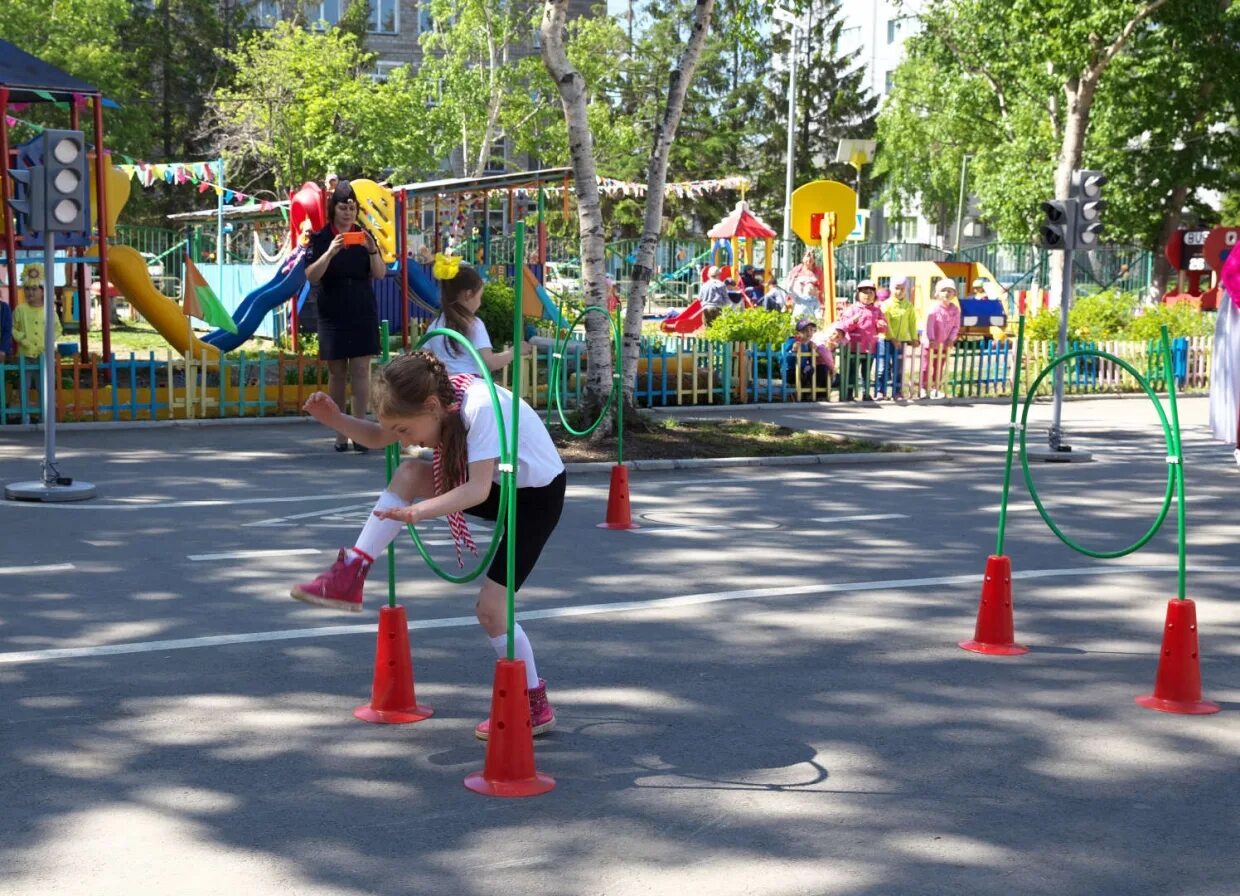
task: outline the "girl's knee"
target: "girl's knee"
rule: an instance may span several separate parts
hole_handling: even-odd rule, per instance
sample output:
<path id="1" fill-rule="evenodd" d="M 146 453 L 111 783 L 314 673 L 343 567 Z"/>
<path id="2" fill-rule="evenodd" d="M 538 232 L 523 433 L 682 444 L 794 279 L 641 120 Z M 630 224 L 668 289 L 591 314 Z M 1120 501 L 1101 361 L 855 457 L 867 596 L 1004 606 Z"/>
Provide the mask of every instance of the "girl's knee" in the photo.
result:
<path id="1" fill-rule="evenodd" d="M 429 464 L 421 460 L 406 460 L 398 466 L 387 489 L 407 501 L 411 501 L 416 498 L 429 496 L 433 494 L 433 475 Z"/>

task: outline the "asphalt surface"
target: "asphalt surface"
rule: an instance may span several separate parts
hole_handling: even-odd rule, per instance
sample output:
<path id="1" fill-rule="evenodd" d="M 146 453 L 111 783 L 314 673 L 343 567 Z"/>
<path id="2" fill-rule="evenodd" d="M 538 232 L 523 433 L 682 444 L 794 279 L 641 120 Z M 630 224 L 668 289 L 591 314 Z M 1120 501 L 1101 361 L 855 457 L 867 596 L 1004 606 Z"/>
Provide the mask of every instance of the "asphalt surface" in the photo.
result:
<path id="1" fill-rule="evenodd" d="M 524 801 L 480 797 L 461 786 L 485 755 L 471 729 L 488 711 L 494 656 L 472 617 L 474 588 L 436 580 L 407 541 L 398 547 L 398 598 L 410 614 L 418 696 L 436 715 L 416 725 L 368 726 L 350 713 L 368 698 L 384 576 L 372 576 L 364 615 L 333 614 L 288 599 L 289 584 L 310 578 L 352 540 L 382 479 L 382 456 L 337 455 L 314 424 L 60 430 L 61 472 L 97 484 L 97 499 L 72 506 L 0 502 L 0 894 L 126 894 L 677 894 L 1029 894 L 1234 896 L 1240 889 L 1240 620 L 1239 473 L 1226 446 L 1207 441 L 1204 398 L 1180 400 L 1186 456 L 1189 594 L 1197 604 L 1204 692 L 1223 712 L 1197 717 L 1148 712 L 1132 700 L 1152 690 L 1167 602 L 1176 595 L 1174 515 L 1143 551 L 1120 560 L 1098 561 L 1066 549 L 1041 522 L 1015 470 L 1006 544 L 1015 572 L 1016 638 L 1032 648 L 1023 658 L 980 657 L 955 646 L 972 635 L 982 568 L 994 548 L 1009 410 L 999 403 L 746 408 L 745 416 L 914 444 L 923 451 L 878 455 L 864 464 L 635 470 L 630 482 L 635 531 L 600 530 L 609 491 L 606 472 L 571 473 L 565 516 L 518 602 L 559 718 L 557 730 L 536 742 L 537 767 L 558 781 L 553 793 Z M 1037 466 L 1032 473 L 1057 524 L 1095 549 L 1116 549 L 1140 537 L 1157 515 L 1167 478 L 1166 449 L 1148 401 L 1094 399 L 1064 405 L 1068 440 L 1095 453 L 1094 463 Z M 0 480 L 37 478 L 42 434 L 0 430 Z M 445 525 L 425 530 L 437 557 L 448 559 Z M 1049 414 L 1039 406 L 1030 440 Z"/>

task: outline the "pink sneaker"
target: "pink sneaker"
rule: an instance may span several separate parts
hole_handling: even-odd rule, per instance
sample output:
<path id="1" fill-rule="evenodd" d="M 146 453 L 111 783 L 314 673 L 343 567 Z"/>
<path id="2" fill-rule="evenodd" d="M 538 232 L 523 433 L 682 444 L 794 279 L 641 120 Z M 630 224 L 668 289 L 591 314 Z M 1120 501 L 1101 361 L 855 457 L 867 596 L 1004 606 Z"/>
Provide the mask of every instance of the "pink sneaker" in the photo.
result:
<path id="1" fill-rule="evenodd" d="M 532 736 L 537 736 L 550 731 L 554 728 L 556 717 L 546 695 L 546 680 L 539 678 L 539 688 L 529 690 L 528 694 L 531 716 Z M 489 738 L 489 718 L 477 725 L 474 732 L 477 739 L 484 741 Z"/>
<path id="2" fill-rule="evenodd" d="M 363 557 L 351 555 L 348 550 L 341 548 L 336 561 L 326 572 L 316 577 L 312 582 L 293 586 L 290 593 L 293 598 L 306 603 L 334 608 L 351 612 L 361 612 L 363 602 L 363 590 L 366 576 L 371 566 L 371 561 Z"/>

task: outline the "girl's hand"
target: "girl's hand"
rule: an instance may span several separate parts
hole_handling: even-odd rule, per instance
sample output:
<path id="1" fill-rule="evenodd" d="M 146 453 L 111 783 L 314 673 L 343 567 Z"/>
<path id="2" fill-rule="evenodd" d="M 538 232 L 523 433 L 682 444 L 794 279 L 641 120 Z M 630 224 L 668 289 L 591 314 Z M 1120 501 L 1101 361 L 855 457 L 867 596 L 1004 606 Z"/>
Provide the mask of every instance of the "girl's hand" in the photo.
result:
<path id="1" fill-rule="evenodd" d="M 377 244 L 371 233 L 365 228 L 361 228 L 365 238 L 365 243 L 367 251 L 371 253 L 375 253 L 379 250 Z"/>
<path id="2" fill-rule="evenodd" d="M 319 422 L 325 423 L 334 416 L 341 413 L 335 401 L 326 393 L 318 390 L 310 395 L 303 406 L 303 410 Z"/>
<path id="3" fill-rule="evenodd" d="M 343 233 L 337 233 L 330 243 L 327 253 L 333 256 L 339 253 L 344 247 L 344 237 Z"/>
<path id="4" fill-rule="evenodd" d="M 411 505 L 399 508 L 392 508 L 377 510 L 373 511 L 373 514 L 380 519 L 396 521 L 411 525 L 421 522 L 421 517 L 418 511 L 417 505 Z"/>

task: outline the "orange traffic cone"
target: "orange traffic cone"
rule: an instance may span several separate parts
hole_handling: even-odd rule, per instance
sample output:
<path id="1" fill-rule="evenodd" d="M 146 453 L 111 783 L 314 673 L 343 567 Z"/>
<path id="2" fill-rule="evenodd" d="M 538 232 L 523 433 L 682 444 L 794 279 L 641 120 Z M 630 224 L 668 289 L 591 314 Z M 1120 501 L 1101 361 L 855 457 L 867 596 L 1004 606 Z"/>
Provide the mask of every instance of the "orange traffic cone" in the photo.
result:
<path id="1" fill-rule="evenodd" d="M 1012 606 L 1011 567 L 1010 558 L 1005 555 L 990 555 L 987 560 L 975 630 L 975 639 L 959 642 L 959 646 L 966 650 L 991 655 L 1020 655 L 1028 652 L 1028 648 L 1014 642 L 1014 626 Z"/>
<path id="2" fill-rule="evenodd" d="M 605 522 L 598 524 L 597 528 L 614 529 L 634 529 L 640 527 L 632 522 L 631 518 L 627 471 L 625 466 L 617 464 L 612 467 L 608 503 Z"/>
<path id="3" fill-rule="evenodd" d="M 525 797 L 543 794 L 555 788 L 555 779 L 535 771 L 532 727 L 524 661 L 499 659 L 496 666 L 484 769 L 468 776 L 464 781 L 466 787 L 480 794 L 502 797 Z"/>
<path id="4" fill-rule="evenodd" d="M 356 708 L 353 714 L 363 721 L 385 724 L 397 724 L 421 721 L 433 715 L 432 708 L 416 703 L 412 664 L 405 610 L 400 606 L 384 606 L 380 612 L 371 702 Z"/>
<path id="5" fill-rule="evenodd" d="M 1218 712 L 1220 708 L 1217 704 L 1202 699 L 1195 606 L 1191 599 L 1171 599 L 1168 604 L 1162 646 L 1153 694 L 1136 697 L 1136 703 L 1146 708 L 1170 713 L 1185 714 L 1210 714 Z"/>

